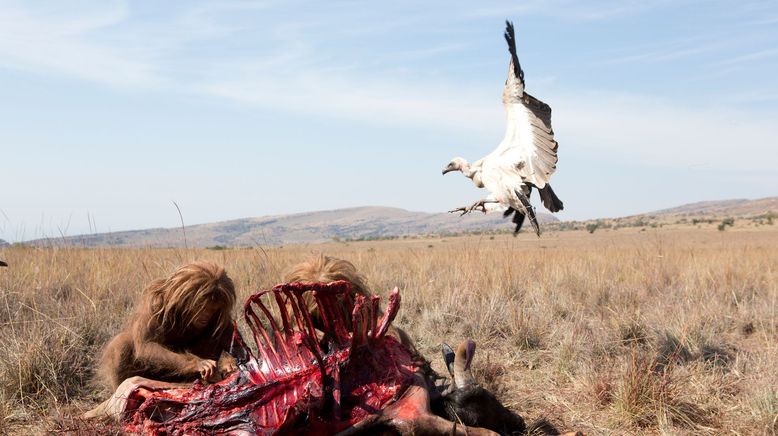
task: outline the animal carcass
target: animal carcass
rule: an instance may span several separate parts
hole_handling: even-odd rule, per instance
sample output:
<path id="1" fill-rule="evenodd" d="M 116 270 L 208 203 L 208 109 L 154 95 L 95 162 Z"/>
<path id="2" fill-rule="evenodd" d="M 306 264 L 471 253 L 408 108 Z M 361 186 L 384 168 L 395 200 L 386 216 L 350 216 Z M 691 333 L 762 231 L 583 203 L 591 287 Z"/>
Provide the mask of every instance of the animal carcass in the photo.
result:
<path id="1" fill-rule="evenodd" d="M 113 398 L 127 432 L 148 434 L 337 434 L 370 433 L 378 428 L 389 429 L 401 434 L 448 434 L 493 435 L 491 431 L 458 425 L 430 413 L 428 366 L 393 337 L 385 334 L 399 309 L 400 295 L 396 288 L 391 292 L 385 314 L 379 319 L 379 297 L 366 298 L 352 293 L 350 283 L 342 281 L 328 284 L 283 284 L 249 297 L 244 306 L 245 319 L 251 329 L 256 354 L 245 343 L 235 329 L 232 352 L 238 359 L 240 369 L 221 382 L 210 385 L 196 384 L 191 388 L 170 387 L 173 385 L 134 378 L 120 386 Z M 304 293 L 312 293 L 323 321 L 323 331 L 316 330 L 303 302 Z"/>

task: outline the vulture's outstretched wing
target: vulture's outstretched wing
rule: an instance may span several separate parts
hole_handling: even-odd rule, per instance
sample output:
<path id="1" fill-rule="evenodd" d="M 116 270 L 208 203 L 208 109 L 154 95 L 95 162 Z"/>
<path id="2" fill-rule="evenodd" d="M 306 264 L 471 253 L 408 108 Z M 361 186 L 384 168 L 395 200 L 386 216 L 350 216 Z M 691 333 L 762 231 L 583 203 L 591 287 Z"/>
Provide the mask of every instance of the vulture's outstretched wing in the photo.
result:
<path id="1" fill-rule="evenodd" d="M 503 101 L 507 114 L 507 123 L 505 137 L 497 148 L 487 158 L 493 166 L 499 167 L 504 171 L 515 171 L 524 182 L 533 184 L 540 189 L 544 187 L 556 169 L 558 144 L 554 139 L 554 134 L 551 125 L 551 107 L 525 92 L 524 74 L 520 66 L 516 52 L 515 38 L 512 24 L 508 21 L 505 36 L 512 57 L 503 94 Z"/>

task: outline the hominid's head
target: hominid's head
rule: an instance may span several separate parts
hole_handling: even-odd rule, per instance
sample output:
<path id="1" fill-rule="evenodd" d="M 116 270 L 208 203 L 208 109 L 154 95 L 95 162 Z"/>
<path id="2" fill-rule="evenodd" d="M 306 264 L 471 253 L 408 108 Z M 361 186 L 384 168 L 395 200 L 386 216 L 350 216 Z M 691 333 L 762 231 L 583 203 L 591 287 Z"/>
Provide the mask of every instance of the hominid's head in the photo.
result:
<path id="1" fill-rule="evenodd" d="M 144 291 L 145 309 L 148 315 L 148 327 L 156 326 L 165 334 L 172 332 L 180 332 L 201 331 L 208 326 L 214 335 L 231 326 L 231 311 L 236 299 L 234 284 L 221 266 L 211 262 L 195 262 L 182 266 L 168 278 L 156 280 Z"/>
<path id="2" fill-rule="evenodd" d="M 327 283 L 342 280 L 350 282 L 353 286 L 355 292 L 363 295 L 367 295 L 368 291 L 365 279 L 351 262 L 322 254 L 291 267 L 284 275 L 284 282 L 289 283 L 299 282 L 304 283 Z"/>

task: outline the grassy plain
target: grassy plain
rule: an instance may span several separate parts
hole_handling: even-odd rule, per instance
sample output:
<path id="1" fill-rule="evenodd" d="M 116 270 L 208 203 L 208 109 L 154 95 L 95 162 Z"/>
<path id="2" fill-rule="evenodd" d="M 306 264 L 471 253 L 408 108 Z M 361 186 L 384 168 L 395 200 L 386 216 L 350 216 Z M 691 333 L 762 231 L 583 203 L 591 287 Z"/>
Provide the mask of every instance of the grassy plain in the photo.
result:
<path id="1" fill-rule="evenodd" d="M 404 300 L 396 324 L 407 330 L 439 371 L 444 370 L 438 353 L 441 341 L 455 344 L 469 336 L 479 344 L 474 365 L 477 379 L 528 420 L 544 416 L 563 429 L 579 429 L 591 434 L 778 434 L 778 226 L 734 227 L 724 230 L 687 226 L 587 231 L 548 232 L 539 239 L 530 234 L 411 239 L 217 250 L 151 249 L 0 248 L 0 257 L 11 265 L 0 272 L 0 432 L 41 432 L 66 427 L 69 417 L 89 408 L 108 394 L 91 382 L 99 349 L 124 323 L 140 291 L 152 279 L 169 274 L 178 264 L 197 259 L 210 259 L 224 264 L 238 287 L 241 298 L 277 283 L 284 268 L 320 252 L 350 260 L 367 276 L 374 292 L 385 295 L 392 286 L 399 286 Z"/>

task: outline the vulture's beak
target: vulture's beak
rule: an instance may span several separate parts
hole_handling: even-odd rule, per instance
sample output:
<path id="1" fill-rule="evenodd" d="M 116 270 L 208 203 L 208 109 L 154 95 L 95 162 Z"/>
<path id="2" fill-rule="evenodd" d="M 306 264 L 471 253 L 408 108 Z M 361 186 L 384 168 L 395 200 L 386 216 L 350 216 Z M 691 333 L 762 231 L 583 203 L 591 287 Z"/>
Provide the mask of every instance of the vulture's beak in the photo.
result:
<path id="1" fill-rule="evenodd" d="M 449 165 L 442 170 L 442 175 L 444 175 L 449 172 L 454 170 L 452 169 Z"/>

